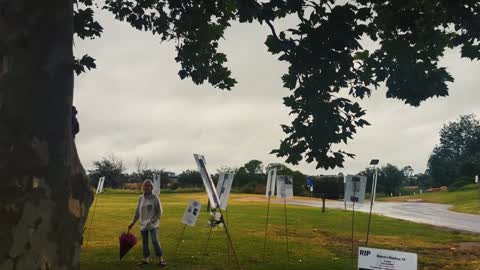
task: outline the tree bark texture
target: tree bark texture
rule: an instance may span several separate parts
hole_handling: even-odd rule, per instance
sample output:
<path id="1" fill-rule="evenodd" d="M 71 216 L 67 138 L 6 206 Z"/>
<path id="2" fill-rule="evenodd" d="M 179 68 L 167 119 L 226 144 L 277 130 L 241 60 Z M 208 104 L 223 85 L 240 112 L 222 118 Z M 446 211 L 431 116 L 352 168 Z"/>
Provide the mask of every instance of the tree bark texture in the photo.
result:
<path id="1" fill-rule="evenodd" d="M 21 269 L 78 269 L 83 227 L 93 198 L 93 193 L 88 187 L 87 177 L 78 157 L 72 133 L 73 65 L 73 0 L 0 0 L 0 270 Z"/>

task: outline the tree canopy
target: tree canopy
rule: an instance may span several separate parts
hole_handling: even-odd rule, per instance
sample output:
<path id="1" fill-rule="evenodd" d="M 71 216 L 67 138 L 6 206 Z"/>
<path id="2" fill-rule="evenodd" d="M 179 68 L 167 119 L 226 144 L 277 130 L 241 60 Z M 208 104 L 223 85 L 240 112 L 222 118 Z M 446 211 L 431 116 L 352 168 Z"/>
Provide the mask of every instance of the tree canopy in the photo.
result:
<path id="1" fill-rule="evenodd" d="M 262 161 L 256 160 L 250 160 L 249 162 L 245 163 L 243 167 L 245 168 L 247 173 L 250 174 L 259 174 L 263 173 L 263 165 Z"/>
<path id="2" fill-rule="evenodd" d="M 93 163 L 93 169 L 89 171 L 90 179 L 93 183 L 96 186 L 100 177 L 105 177 L 105 187 L 118 187 L 121 178 L 125 175 L 126 171 L 126 167 L 124 166 L 123 161 L 112 154 L 111 154 L 106 157 L 102 157 L 101 160 L 95 161 Z"/>
<path id="3" fill-rule="evenodd" d="M 390 195 L 390 193 L 398 194 L 403 183 L 407 178 L 403 170 L 401 170 L 396 166 L 388 163 L 385 165 L 377 168 L 378 172 L 377 187 L 377 193 L 381 193 L 383 194 Z M 367 176 L 367 186 L 366 188 L 367 192 L 371 192 L 371 185 L 375 171 L 372 167 L 368 167 L 363 171 L 362 171 L 357 174 Z"/>
<path id="4" fill-rule="evenodd" d="M 480 174 L 480 122 L 473 114 L 460 116 L 458 120 L 454 122 L 450 122 L 443 127 L 440 132 L 440 144 L 434 148 L 428 162 L 428 171 L 437 185 L 448 185 L 462 177 L 469 177 L 473 180 L 474 175 Z"/>
<path id="5" fill-rule="evenodd" d="M 209 1 L 187 0 L 106 0 L 101 8 L 108 10 L 118 19 L 127 22 L 134 28 L 153 33 L 162 41 L 175 41 L 177 54 L 175 60 L 182 66 L 177 75 L 182 79 L 189 78 L 196 84 L 208 83 L 217 88 L 229 90 L 237 83 L 226 66 L 227 56 L 218 49 L 219 42 L 232 21 L 247 22 L 258 22 L 272 31 L 266 38 L 267 50 L 288 64 L 288 72 L 282 76 L 283 85 L 291 91 L 284 101 L 294 119 L 290 124 L 281 126 L 286 136 L 272 153 L 286 159 L 287 163 L 296 164 L 303 160 L 316 163 L 318 168 L 342 167 L 346 157 L 354 157 L 354 153 L 346 153 L 341 147 L 353 138 L 358 129 L 370 124 L 364 119 L 366 113 L 355 99 L 367 97 L 380 86 L 385 85 L 387 89 L 386 97 L 399 99 L 412 106 L 419 106 L 422 101 L 432 97 L 448 96 L 448 84 L 454 80 L 445 67 L 440 66 L 439 61 L 447 48 L 460 48 L 461 56 L 474 60 L 480 59 L 480 19 L 480 3 L 476 0 L 451 1 L 447 0 L 423 1 L 418 0 L 404 1 L 357 0 L 338 1 L 330 0 L 215 0 Z M 80 0 L 75 12 L 75 33 L 80 38 L 94 38 L 100 36 L 103 29 L 94 19 L 93 0 Z M 94 59 L 86 54 L 75 61 L 75 71 L 79 73 L 95 67 Z M 276 22 L 285 17 L 295 18 L 296 24 L 288 29 L 277 29 Z M 368 51 L 362 44 L 367 40 L 373 41 L 375 47 Z"/>

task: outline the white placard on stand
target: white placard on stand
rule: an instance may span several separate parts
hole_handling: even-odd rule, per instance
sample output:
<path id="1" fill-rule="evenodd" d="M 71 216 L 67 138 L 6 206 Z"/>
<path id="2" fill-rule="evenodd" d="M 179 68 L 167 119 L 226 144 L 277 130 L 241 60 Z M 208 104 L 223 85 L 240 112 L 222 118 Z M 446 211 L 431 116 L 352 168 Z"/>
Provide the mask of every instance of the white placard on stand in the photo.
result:
<path id="1" fill-rule="evenodd" d="M 152 193 L 157 195 L 160 194 L 161 180 L 161 175 L 159 174 L 153 174 L 153 188 Z"/>
<path id="2" fill-rule="evenodd" d="M 184 213 L 184 215 L 182 219 L 182 223 L 186 225 L 193 226 L 195 225 L 197 219 L 200 212 L 201 207 L 201 203 L 197 201 L 192 199 L 193 200 L 190 200 L 188 205 Z"/>
<path id="3" fill-rule="evenodd" d="M 195 154 L 194 153 L 194 158 L 201 176 L 202 180 L 207 192 L 208 197 L 210 201 L 211 207 L 213 209 L 218 208 L 216 207 L 220 205 L 220 201 L 216 190 L 212 179 L 207 170 L 206 165 L 205 157 L 203 155 Z"/>
<path id="4" fill-rule="evenodd" d="M 220 205 L 221 210 L 226 210 L 228 203 L 228 201 L 235 173 L 223 173 L 219 175 L 219 181 L 218 181 L 216 189 L 219 195 Z"/>
<path id="5" fill-rule="evenodd" d="M 361 270 L 417 270 L 417 254 L 413 253 L 402 252 L 390 250 L 367 248 L 363 247 L 359 247 L 358 252 L 358 269 Z"/>
<path id="6" fill-rule="evenodd" d="M 273 169 L 268 171 L 267 174 L 267 181 L 265 197 L 273 196 L 275 195 L 276 179 L 277 173 L 277 169 L 275 168 Z"/>
<path id="7" fill-rule="evenodd" d="M 282 175 L 277 175 L 276 179 L 277 185 L 277 198 L 293 198 L 293 178 L 292 176 Z"/>
<path id="8" fill-rule="evenodd" d="M 363 203 L 365 199 L 365 192 L 366 188 L 367 178 L 366 176 L 354 175 L 347 175 L 345 178 L 346 183 L 345 184 L 345 195 L 344 199 L 347 201 L 358 203 Z"/>
<path id="9" fill-rule="evenodd" d="M 101 177 L 100 177 L 97 185 L 96 194 L 102 193 L 103 191 L 104 184 L 105 178 L 105 176 Z"/>

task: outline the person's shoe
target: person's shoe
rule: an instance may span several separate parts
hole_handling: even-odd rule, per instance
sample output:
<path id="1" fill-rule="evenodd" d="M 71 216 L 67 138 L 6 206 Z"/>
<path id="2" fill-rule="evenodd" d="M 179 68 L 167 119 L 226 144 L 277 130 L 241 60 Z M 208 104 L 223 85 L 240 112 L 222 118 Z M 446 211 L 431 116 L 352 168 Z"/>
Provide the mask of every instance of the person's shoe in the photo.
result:
<path id="1" fill-rule="evenodd" d="M 139 266 L 147 265 L 150 263 L 148 261 L 142 260 L 136 264 Z"/>
<path id="2" fill-rule="evenodd" d="M 161 263 L 160 261 L 158 265 L 162 268 L 166 268 L 168 265 L 165 261 L 161 261 Z"/>

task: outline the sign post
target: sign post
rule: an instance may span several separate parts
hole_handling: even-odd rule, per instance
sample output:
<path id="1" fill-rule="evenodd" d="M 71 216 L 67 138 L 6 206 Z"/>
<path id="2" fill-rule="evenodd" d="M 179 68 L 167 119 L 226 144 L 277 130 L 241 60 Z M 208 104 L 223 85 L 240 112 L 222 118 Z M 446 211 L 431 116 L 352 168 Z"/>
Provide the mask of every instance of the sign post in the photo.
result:
<path id="1" fill-rule="evenodd" d="M 310 192 L 310 197 L 313 197 L 313 179 L 311 177 L 307 177 L 306 181 L 306 185 L 308 189 Z"/>
<path id="2" fill-rule="evenodd" d="M 371 159 L 370 165 L 373 165 L 374 169 L 374 173 L 372 181 L 372 185 L 370 199 L 371 200 L 370 205 L 369 217 L 367 231 L 366 244 L 365 244 L 368 248 L 368 243 L 370 230 L 371 220 L 372 210 L 376 195 L 376 190 L 378 174 L 378 169 L 377 171 L 376 165 L 378 165 L 379 161 L 378 159 L 373 159 L 372 161 Z"/>
<path id="3" fill-rule="evenodd" d="M 390 250 L 368 248 L 364 247 L 360 247 L 358 251 L 358 269 L 361 270 L 417 270 L 417 254 L 413 253 L 402 252 Z"/>

